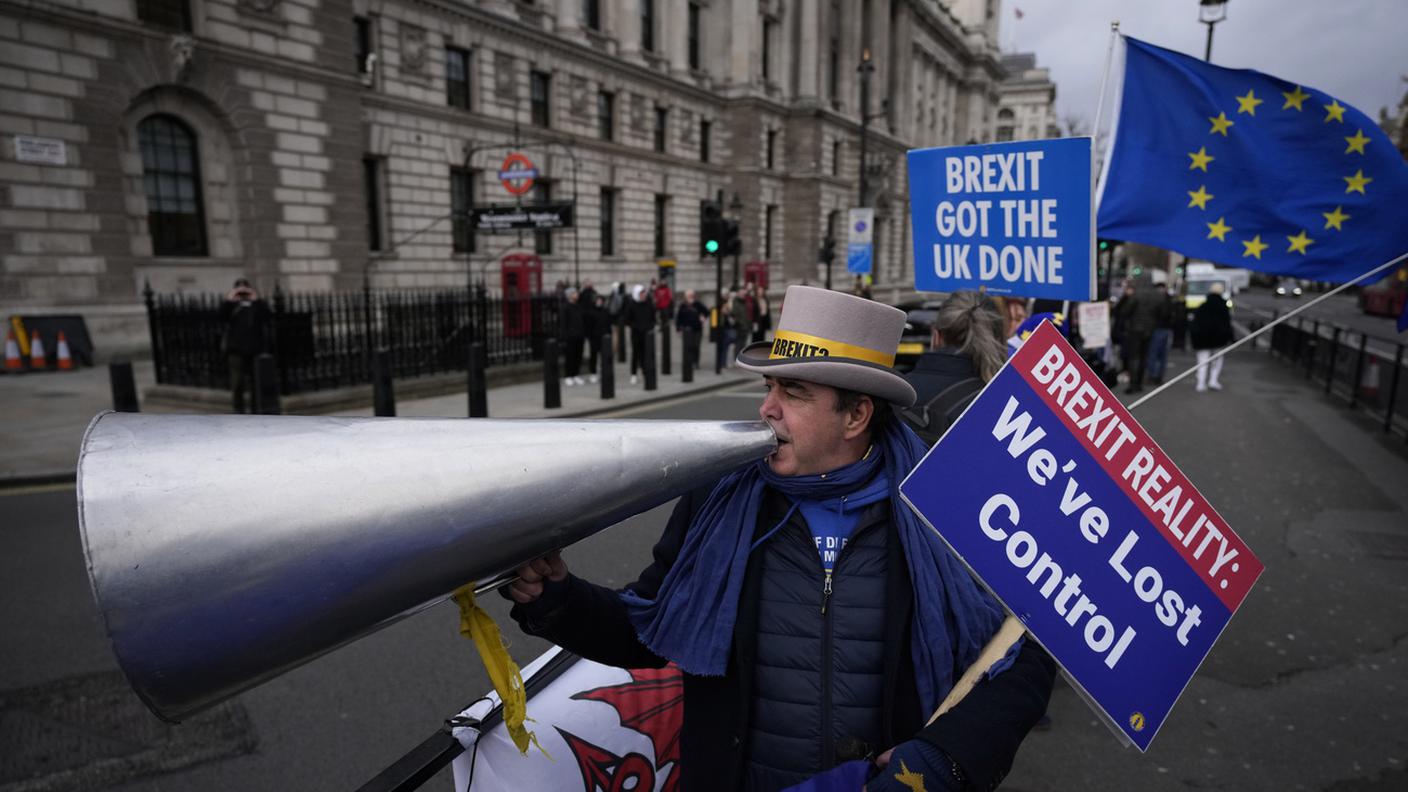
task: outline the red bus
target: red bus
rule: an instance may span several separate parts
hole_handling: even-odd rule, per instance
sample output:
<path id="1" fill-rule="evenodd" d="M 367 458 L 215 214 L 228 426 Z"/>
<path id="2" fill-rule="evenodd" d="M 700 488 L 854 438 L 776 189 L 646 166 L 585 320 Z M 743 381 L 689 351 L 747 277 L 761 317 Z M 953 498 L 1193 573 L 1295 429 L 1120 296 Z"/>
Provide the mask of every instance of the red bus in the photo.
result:
<path id="1" fill-rule="evenodd" d="M 1405 265 L 1388 277 L 1374 284 L 1360 288 L 1359 303 L 1361 308 L 1365 313 L 1392 317 L 1396 318 L 1402 314 L 1408 295 L 1408 265 Z"/>

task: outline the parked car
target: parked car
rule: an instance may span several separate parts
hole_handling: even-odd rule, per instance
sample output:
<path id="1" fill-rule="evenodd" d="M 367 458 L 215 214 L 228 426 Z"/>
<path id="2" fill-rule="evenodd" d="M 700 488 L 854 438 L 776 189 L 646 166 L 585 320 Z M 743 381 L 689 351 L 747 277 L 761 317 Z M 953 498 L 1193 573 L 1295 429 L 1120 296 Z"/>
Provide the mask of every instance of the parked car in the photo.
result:
<path id="1" fill-rule="evenodd" d="M 1303 289 L 1300 281 L 1294 278 L 1282 277 L 1278 281 L 1274 291 L 1275 297 L 1300 297 L 1303 293 Z"/>

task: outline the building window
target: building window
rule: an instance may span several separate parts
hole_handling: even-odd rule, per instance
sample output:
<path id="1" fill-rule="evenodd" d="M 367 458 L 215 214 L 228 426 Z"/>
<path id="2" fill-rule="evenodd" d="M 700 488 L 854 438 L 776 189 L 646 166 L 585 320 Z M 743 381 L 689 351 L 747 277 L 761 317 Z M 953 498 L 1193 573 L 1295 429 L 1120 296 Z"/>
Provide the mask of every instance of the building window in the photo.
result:
<path id="1" fill-rule="evenodd" d="M 535 203 L 542 205 L 550 204 L 553 200 L 553 182 L 546 179 L 539 179 L 535 181 L 533 191 Z M 549 255 L 553 253 L 553 231 L 549 229 L 535 231 L 535 253 L 542 255 Z"/>
<path id="2" fill-rule="evenodd" d="M 205 256 L 207 252 L 198 151 L 195 135 L 185 124 L 171 116 L 155 115 L 144 119 L 138 126 L 138 135 L 144 175 L 144 185 L 148 209 L 148 222 L 154 254 L 158 256 Z"/>
<path id="3" fill-rule="evenodd" d="M 773 42 L 776 26 L 776 22 L 765 18 L 762 23 L 761 75 L 765 83 L 770 81 L 772 73 L 771 65 Z"/>
<path id="4" fill-rule="evenodd" d="M 600 192 L 600 242 L 601 255 L 604 257 L 616 255 L 615 237 L 614 232 L 615 202 L 616 190 L 603 187 Z"/>
<path id="5" fill-rule="evenodd" d="M 826 234 L 826 238 L 832 239 L 833 243 L 838 243 L 837 235 L 840 222 L 840 210 L 833 210 L 827 215 Z"/>
<path id="6" fill-rule="evenodd" d="M 1015 119 L 1014 112 L 1009 108 L 1003 108 L 998 111 L 998 123 L 996 140 L 1000 142 L 1014 140 L 1015 134 Z"/>
<path id="7" fill-rule="evenodd" d="M 137 0 L 137 14 L 140 21 L 156 26 L 187 32 L 192 32 L 192 25 L 189 0 Z"/>
<path id="8" fill-rule="evenodd" d="M 654 0 L 641 0 L 641 46 L 644 51 L 651 52 L 655 51 L 655 5 Z"/>
<path id="9" fill-rule="evenodd" d="M 452 166 L 450 170 L 452 222 L 452 248 L 454 253 L 471 253 L 476 251 L 476 242 L 475 227 L 469 214 L 474 202 L 474 171 L 466 168 Z"/>
<path id="10" fill-rule="evenodd" d="M 447 102 L 449 106 L 466 109 L 470 109 L 470 88 L 469 73 L 471 58 L 469 51 L 448 46 L 445 51 L 445 58 Z"/>
<path id="11" fill-rule="evenodd" d="M 768 205 L 765 210 L 764 247 L 764 259 L 770 259 L 773 257 L 773 241 L 777 207 L 776 205 Z"/>
<path id="12" fill-rule="evenodd" d="M 707 120 L 702 120 L 700 126 L 700 161 L 705 163 L 709 162 L 710 156 L 710 142 L 711 122 Z"/>
<path id="13" fill-rule="evenodd" d="M 701 22 L 700 18 L 701 8 L 697 3 L 690 3 L 688 7 L 687 20 L 687 34 L 688 64 L 691 69 L 697 70 L 701 69 Z"/>
<path id="14" fill-rule="evenodd" d="M 656 106 L 655 111 L 654 146 L 655 151 L 662 153 L 666 152 L 667 148 L 668 122 L 668 112 L 667 108 Z"/>
<path id="15" fill-rule="evenodd" d="M 368 236 L 368 249 L 372 251 L 381 251 L 383 247 L 382 219 L 380 182 L 381 160 L 375 157 L 363 157 L 363 176 L 366 205 Z"/>
<path id="16" fill-rule="evenodd" d="M 775 169 L 775 153 L 777 134 L 777 130 L 768 130 L 766 134 L 766 168 L 770 170 Z"/>
<path id="17" fill-rule="evenodd" d="M 654 255 L 657 259 L 665 257 L 667 244 L 666 233 L 669 197 L 665 195 L 657 194 L 654 200 Z"/>
<path id="18" fill-rule="evenodd" d="M 586 26 L 592 30 L 596 31 L 600 31 L 601 27 L 601 10 L 599 0 L 583 0 L 583 21 Z"/>
<path id="19" fill-rule="evenodd" d="M 839 140 L 834 140 L 832 144 L 831 176 L 839 176 L 841 169 L 841 163 L 843 151 L 842 142 Z"/>
<path id="20" fill-rule="evenodd" d="M 550 126 L 550 74 L 533 70 L 530 74 L 530 86 L 531 120 L 533 125 L 545 128 Z"/>
<path id="21" fill-rule="evenodd" d="M 614 104 L 615 94 L 607 91 L 598 91 L 598 117 L 599 135 L 601 139 L 610 141 L 614 139 Z"/>
<path id="22" fill-rule="evenodd" d="M 354 18 L 356 42 L 356 67 L 359 74 L 370 74 L 373 68 L 371 57 L 373 50 L 371 21 L 368 17 L 358 16 Z"/>
<path id="23" fill-rule="evenodd" d="M 830 48 L 828 60 L 828 90 L 829 98 L 835 103 L 839 98 L 839 62 L 840 58 L 838 37 L 832 36 L 830 40 Z"/>

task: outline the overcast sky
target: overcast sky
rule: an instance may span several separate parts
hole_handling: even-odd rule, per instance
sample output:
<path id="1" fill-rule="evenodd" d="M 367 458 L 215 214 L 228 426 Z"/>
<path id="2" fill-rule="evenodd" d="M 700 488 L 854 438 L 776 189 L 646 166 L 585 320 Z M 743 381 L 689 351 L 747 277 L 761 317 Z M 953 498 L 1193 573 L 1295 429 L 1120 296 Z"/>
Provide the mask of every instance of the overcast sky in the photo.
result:
<path id="1" fill-rule="evenodd" d="M 1377 120 L 1380 107 L 1396 108 L 1408 87 L 1401 77 L 1408 74 L 1408 0 L 1228 0 L 1226 19 L 1215 26 L 1212 60 L 1216 65 L 1254 69 L 1323 91 L 1350 104 Z M 1035 51 L 1039 66 L 1048 68 L 1057 87 L 1057 114 L 1063 125 L 1070 116 L 1080 116 L 1088 123 L 1094 118 L 1111 22 L 1117 18 L 1123 34 L 1201 58 L 1206 44 L 1206 26 L 1198 22 L 1198 0 L 1003 0 L 1000 41 L 1004 51 Z M 1118 76 L 1113 74 L 1104 114 L 1107 127 Z M 1014 9 L 1020 9 L 1024 17 L 1017 20 Z"/>

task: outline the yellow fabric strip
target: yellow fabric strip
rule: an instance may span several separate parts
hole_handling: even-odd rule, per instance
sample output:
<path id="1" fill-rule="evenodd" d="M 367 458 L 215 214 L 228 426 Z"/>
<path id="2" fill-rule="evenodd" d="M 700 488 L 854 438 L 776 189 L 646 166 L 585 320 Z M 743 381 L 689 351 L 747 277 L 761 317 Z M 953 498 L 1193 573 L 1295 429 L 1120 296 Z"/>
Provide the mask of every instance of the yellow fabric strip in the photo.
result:
<path id="1" fill-rule="evenodd" d="M 879 351 L 793 331 L 777 331 L 770 354 L 769 359 L 790 359 L 810 357 L 824 357 L 854 359 L 893 368 L 895 358 L 894 350 L 887 354 Z"/>
<path id="2" fill-rule="evenodd" d="M 509 655 L 499 630 L 492 618 L 476 603 L 472 584 L 455 591 L 453 598 L 460 610 L 460 633 L 474 642 L 503 707 L 503 720 L 512 740 L 521 753 L 526 755 L 530 742 L 546 755 L 533 732 L 524 727 L 526 716 L 526 695 L 519 667 Z"/>

